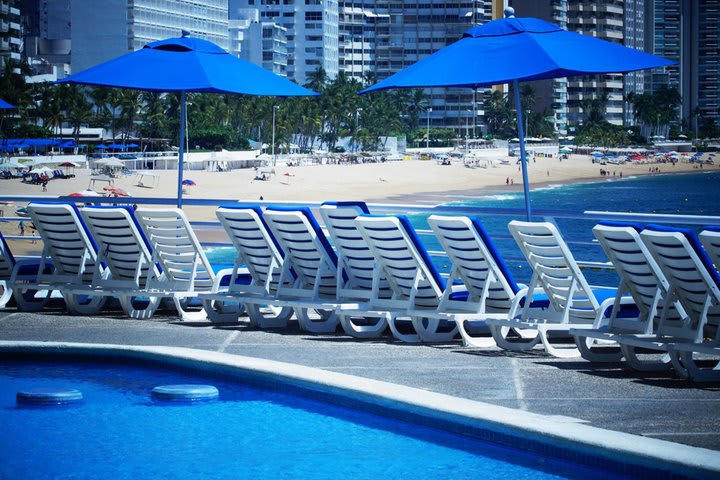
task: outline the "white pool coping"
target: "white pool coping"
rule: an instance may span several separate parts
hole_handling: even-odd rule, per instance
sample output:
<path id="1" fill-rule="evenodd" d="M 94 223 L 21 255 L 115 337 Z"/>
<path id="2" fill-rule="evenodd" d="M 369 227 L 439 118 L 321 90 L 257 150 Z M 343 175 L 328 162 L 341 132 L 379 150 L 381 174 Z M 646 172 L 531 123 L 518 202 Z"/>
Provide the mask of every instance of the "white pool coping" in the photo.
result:
<path id="1" fill-rule="evenodd" d="M 157 346 L 139 346 L 54 342 L 18 341 L 0 341 L 0 353 L 48 353 L 72 355 L 98 355 L 116 358 L 152 359 L 167 363 L 233 371 L 242 374 L 255 374 L 263 377 L 283 376 L 287 383 L 317 392 L 327 392 L 354 400 L 389 408 L 431 419 L 473 429 L 526 438 L 552 447 L 571 448 L 579 454 L 616 461 L 641 468 L 656 468 L 694 477 L 720 478 L 720 452 L 631 434 L 602 429 L 554 416 L 547 416 L 390 383 L 284 362 L 181 347 Z"/>

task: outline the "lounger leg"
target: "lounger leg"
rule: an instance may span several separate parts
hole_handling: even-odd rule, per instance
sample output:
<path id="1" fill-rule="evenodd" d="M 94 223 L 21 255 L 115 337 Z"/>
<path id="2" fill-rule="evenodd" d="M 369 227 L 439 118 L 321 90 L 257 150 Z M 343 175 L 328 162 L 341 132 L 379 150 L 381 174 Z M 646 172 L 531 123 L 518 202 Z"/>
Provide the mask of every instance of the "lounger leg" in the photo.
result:
<path id="1" fill-rule="evenodd" d="M 554 331 L 549 329 L 544 325 L 540 325 L 538 328 L 538 335 L 540 338 L 546 351 L 551 355 L 558 358 L 575 358 L 581 356 L 578 348 L 574 341 L 563 345 L 567 346 L 560 347 L 550 342 L 549 332 L 554 332 L 568 334 L 567 330 L 559 331 Z"/>
<path id="2" fill-rule="evenodd" d="M 301 308 L 295 308 L 294 311 L 302 330 L 312 333 L 332 333 L 336 331 L 339 320 L 337 313 L 333 310 L 328 310 Z"/>
<path id="3" fill-rule="evenodd" d="M 101 296 L 67 293 L 63 293 L 67 308 L 70 312 L 82 315 L 93 315 L 99 312 L 103 307 L 107 301 L 107 297 Z"/>
<path id="4" fill-rule="evenodd" d="M 198 310 L 191 311 L 186 308 L 188 308 L 189 300 L 193 297 L 182 297 L 177 295 L 173 295 L 172 299 L 175 307 L 182 321 L 188 321 L 192 322 L 197 321 L 203 321 L 207 320 L 207 314 L 204 309 L 201 308 Z"/>
<path id="5" fill-rule="evenodd" d="M 632 369 L 640 371 L 666 371 L 672 369 L 672 364 L 670 355 L 666 353 L 663 354 L 660 360 L 642 360 L 637 357 L 636 346 L 620 343 L 621 350 L 626 361 Z M 679 366 L 678 375 L 687 378 L 687 373 L 684 367 Z"/>
<path id="6" fill-rule="evenodd" d="M 683 351 L 671 351 L 670 355 L 672 360 L 673 365 L 678 375 L 684 378 L 689 378 L 696 382 L 710 382 L 720 380 L 720 360 L 711 368 L 704 368 L 699 366 L 694 358 L 694 353 Z"/>
<path id="7" fill-rule="evenodd" d="M 400 331 L 398 327 L 397 322 L 399 318 L 405 319 L 409 318 L 398 314 L 390 314 L 388 318 L 388 325 L 394 337 L 399 340 L 408 343 L 419 343 L 422 341 L 418 333 L 414 329 L 414 323 L 413 326 L 413 333 L 404 333 Z"/>
<path id="8" fill-rule="evenodd" d="M 23 288 L 21 283 L 15 283 L 15 284 L 12 290 L 14 299 L 17 305 L 19 310 L 27 312 L 34 312 L 41 311 L 44 307 L 49 299 L 51 294 L 51 290 L 40 290 Z"/>
<path id="9" fill-rule="evenodd" d="M 622 361 L 623 356 L 622 352 L 616 342 L 606 341 L 575 335 L 575 339 L 576 345 L 582 357 L 590 362 L 607 363 L 613 363 Z"/>
<path id="10" fill-rule="evenodd" d="M 368 316 L 354 315 L 344 314 L 338 311 L 338 316 L 340 324 L 345 332 L 352 337 L 364 339 L 371 338 L 378 338 L 383 334 L 388 325 L 388 320 L 389 314 L 374 317 Z"/>
<path id="11" fill-rule="evenodd" d="M 150 319 L 157 309 L 161 301 L 161 297 L 152 297 L 140 298 L 137 296 L 119 296 L 118 299 L 125 314 L 131 318 L 136 319 Z"/>
<path id="12" fill-rule="evenodd" d="M 456 321 L 459 332 L 463 340 L 464 345 L 468 347 L 479 348 L 487 348 L 496 347 L 497 345 L 487 325 L 483 325 L 485 329 L 487 327 L 489 336 L 482 336 L 470 334 L 466 328 L 471 325 L 471 321 L 459 319 Z"/>
<path id="13" fill-rule="evenodd" d="M 266 305 L 253 304 L 247 303 L 245 305 L 250 321 L 250 325 L 262 329 L 274 329 L 285 328 L 289 319 L 292 317 L 293 311 L 292 307 L 277 307 Z"/>
<path id="14" fill-rule="evenodd" d="M 0 289 L 1 287 L 3 292 L 0 298 L 0 308 L 4 308 L 8 302 L 12 297 L 12 290 L 8 286 L 7 281 L 2 280 L 4 281 L 0 281 Z"/>
<path id="15" fill-rule="evenodd" d="M 456 336 L 458 332 L 457 323 L 438 318 L 412 317 L 413 325 L 421 341 L 431 343 L 442 343 L 452 341 Z"/>
<path id="16" fill-rule="evenodd" d="M 518 339 L 507 339 L 512 329 L 509 327 L 497 325 L 489 324 L 490 330 L 493 338 L 498 346 L 501 348 L 512 351 L 525 351 L 533 349 L 541 340 L 539 333 L 535 336 L 529 338 L 520 334 Z"/>
<path id="17" fill-rule="evenodd" d="M 214 323 L 224 323 L 237 322 L 245 309 L 243 304 L 238 302 L 229 302 L 220 300 L 202 299 L 203 308 L 207 314 L 209 320 Z"/>

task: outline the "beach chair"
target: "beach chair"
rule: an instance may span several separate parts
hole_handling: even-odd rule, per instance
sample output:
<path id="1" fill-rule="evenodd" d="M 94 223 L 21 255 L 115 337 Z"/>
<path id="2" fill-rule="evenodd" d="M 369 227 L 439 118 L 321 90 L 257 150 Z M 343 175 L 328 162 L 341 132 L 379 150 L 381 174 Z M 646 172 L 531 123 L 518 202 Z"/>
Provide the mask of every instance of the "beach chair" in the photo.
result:
<path id="1" fill-rule="evenodd" d="M 75 288 L 74 291 L 88 294 L 114 297 L 118 299 L 124 312 L 132 319 L 146 319 L 151 317 L 159 306 L 161 298 L 168 295 L 161 295 L 164 278 L 158 265 L 152 261 L 152 248 L 136 220 L 132 207 L 122 206 L 112 207 L 88 206 L 80 211 L 98 246 L 98 258 L 90 287 Z M 103 275 L 106 269 L 110 275 Z"/>
<path id="2" fill-rule="evenodd" d="M 513 318 L 488 320 L 492 334 L 499 346 L 511 350 L 522 350 L 528 348 L 522 341 L 508 341 L 506 329 L 529 329 L 536 330 L 546 351 L 555 357 L 566 358 L 579 357 L 580 353 L 575 342 L 560 343 L 562 338 L 572 338 L 569 333 L 570 328 L 593 328 L 593 325 L 602 326 L 607 323 L 607 315 L 615 300 L 617 289 L 604 287 L 591 287 L 582 273 L 573 256 L 555 225 L 545 222 L 524 222 L 512 220 L 509 224 L 510 231 L 533 272 L 529 286 L 528 297 L 520 315 Z M 549 308 L 541 312 L 533 311 L 528 307 L 532 304 L 534 290 L 541 286 L 549 300 Z M 632 304 L 632 297 L 625 296 L 620 299 L 620 305 Z"/>
<path id="3" fill-rule="evenodd" d="M 447 283 L 451 284 L 456 280 L 461 281 L 468 293 L 468 298 L 464 301 L 451 302 L 444 296 L 434 314 L 455 321 L 465 345 L 473 347 L 492 347 L 496 346 L 485 320 L 489 318 L 515 318 L 527 295 L 527 288 L 517 284 L 499 252 L 478 219 L 464 216 L 445 216 L 433 215 L 428 218 L 428 222 L 443 249 L 452 263 L 452 269 Z M 516 330 L 515 334 L 526 341 L 529 348 L 541 340 L 536 331 Z M 533 309 L 547 308 L 548 300 L 542 289 L 537 289 L 533 296 L 534 302 Z"/>
<path id="4" fill-rule="evenodd" d="M 708 255 L 716 270 L 720 271 L 720 226 L 705 226 L 699 236 L 700 241 Z"/>
<path id="5" fill-rule="evenodd" d="M 375 258 L 354 223 L 357 216 L 370 213 L 365 202 L 324 202 L 319 210 L 338 257 L 337 263 L 338 269 L 336 291 L 337 302 L 342 305 L 351 305 L 359 303 L 368 303 L 375 291 L 380 298 L 389 298 L 393 295 L 386 279 L 379 277 L 377 286 L 373 286 Z M 387 313 L 375 316 L 353 315 L 339 307 L 337 311 L 340 324 L 346 333 L 356 338 L 376 338 L 381 336 L 387 328 Z"/>
<path id="6" fill-rule="evenodd" d="M 391 298 L 384 298 L 374 295 L 368 303 L 357 305 L 355 313 L 367 315 L 387 314 L 388 324 L 395 338 L 407 342 L 445 342 L 453 340 L 457 334 L 457 324 L 446 319 L 423 315 L 435 312 L 445 295 L 445 302 L 460 300 L 462 287 L 447 286 L 406 216 L 360 215 L 355 221 L 359 231 L 367 244 L 375 259 L 376 264 L 375 277 L 385 277 L 393 293 Z M 413 332 L 404 332 L 400 323 L 404 319 L 409 319 Z"/>
<path id="7" fill-rule="evenodd" d="M 676 300 L 681 304 L 686 316 L 682 321 L 667 327 L 666 339 L 669 344 L 669 350 L 675 371 L 696 381 L 720 381 L 720 364 L 716 360 L 710 368 L 703 367 L 696 354 L 709 356 L 717 360 L 720 358 L 720 276 L 707 252 L 703 248 L 698 238 L 692 230 L 654 225 L 648 225 L 641 233 L 641 238 L 669 282 L 669 300 Z M 708 236 L 704 236 L 706 243 L 710 241 Z"/>
<path id="8" fill-rule="evenodd" d="M 263 218 L 262 210 L 258 207 L 222 206 L 216 210 L 216 215 L 230 238 L 237 253 L 234 261 L 233 272 L 237 272 L 242 265 L 246 266 L 251 280 L 247 283 L 239 283 L 232 279 L 226 292 L 200 295 L 204 303 L 210 300 L 241 303 L 245 306 L 251 326 L 265 329 L 270 328 L 285 328 L 294 311 L 290 306 L 278 305 L 276 301 L 279 278 L 284 260 L 284 254 L 269 230 Z M 290 273 L 285 280 L 290 286 L 294 281 L 294 274 Z"/>
<path id="9" fill-rule="evenodd" d="M 593 228 L 593 233 L 612 264 L 620 280 L 613 308 L 607 325 L 594 324 L 592 329 L 571 329 L 583 358 L 596 362 L 614 362 L 624 358 L 631 367 L 637 370 L 663 370 L 671 367 L 667 344 L 664 338 L 668 332 L 668 326 L 681 320 L 685 313 L 677 302 L 666 304 L 669 286 L 667 280 L 640 237 L 642 225 L 614 222 L 601 222 Z M 637 353 L 638 349 L 655 351 L 663 354 L 659 361 L 641 359 Z M 623 309 L 618 303 L 623 296 L 628 294 L 633 298 L 635 309 Z M 621 353 L 606 352 L 619 345 Z"/>
<path id="10" fill-rule="evenodd" d="M 4 237 L 0 231 L 0 287 L 2 291 L 0 298 L 0 308 L 4 308 L 14 296 L 19 309 L 27 311 L 40 311 L 48 301 L 51 292 L 47 290 L 25 289 L 22 284 L 29 283 L 36 283 L 40 265 L 40 258 L 32 258 L 16 259 L 12 253 Z M 52 270 L 52 262 L 45 262 L 46 274 Z"/>
<path id="11" fill-rule="evenodd" d="M 36 284 L 28 284 L 39 290 L 58 290 L 62 295 L 69 311 L 85 315 L 90 315 L 98 313 L 106 302 L 106 297 L 73 292 L 73 287 L 89 286 L 92 282 L 97 262 L 97 245 L 75 204 L 71 203 L 29 203 L 27 211 L 43 241 L 43 247 Z M 109 273 L 102 264 L 97 267 L 100 277 L 105 278 Z M 52 261 L 53 268 L 49 273 L 46 267 L 48 261 Z"/>
<path id="12" fill-rule="evenodd" d="M 201 293 L 213 293 L 221 291 L 223 280 L 233 277 L 233 270 L 226 265 L 211 266 L 192 228 L 183 211 L 175 208 L 167 209 L 154 209 L 140 208 L 135 211 L 135 215 L 152 249 L 152 263 L 158 263 L 164 276 L 162 289 L 168 293 L 183 321 L 196 321 L 205 320 L 209 317 L 211 321 L 224 321 L 233 317 L 237 318 L 236 311 L 224 311 L 219 302 L 217 312 L 210 308 L 193 309 L 193 300 Z"/>
<path id="13" fill-rule="evenodd" d="M 285 254 L 280 276 L 277 297 L 283 305 L 292 306 L 301 329 L 313 333 L 329 333 L 335 331 L 339 322 L 335 309 L 337 305 L 336 295 L 337 257 L 312 213 L 308 208 L 280 207 L 272 207 L 265 209 L 264 219 Z M 293 285 L 289 287 L 285 281 L 291 275 L 295 277 Z"/>

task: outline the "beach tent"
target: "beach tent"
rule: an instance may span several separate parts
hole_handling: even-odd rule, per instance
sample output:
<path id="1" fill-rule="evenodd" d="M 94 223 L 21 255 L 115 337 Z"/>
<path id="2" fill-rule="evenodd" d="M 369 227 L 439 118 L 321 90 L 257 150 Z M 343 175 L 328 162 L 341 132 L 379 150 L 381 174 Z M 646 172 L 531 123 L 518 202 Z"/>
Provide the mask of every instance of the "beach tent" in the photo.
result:
<path id="1" fill-rule="evenodd" d="M 461 39 L 359 93 L 363 94 L 375 91 L 396 88 L 464 87 L 475 89 L 500 84 L 512 84 L 517 115 L 517 124 L 525 199 L 526 214 L 529 220 L 531 215 L 526 155 L 519 82 L 553 78 L 606 73 L 622 73 L 674 64 L 674 62 L 614 43 L 564 30 L 557 25 L 534 18 L 515 18 L 513 9 L 509 7 L 505 9 L 506 18 L 491 21 L 466 31 Z"/>
<path id="2" fill-rule="evenodd" d="M 182 207 L 182 188 L 184 157 L 186 110 L 186 92 L 193 92 L 281 96 L 285 97 L 314 95 L 318 94 L 258 66 L 233 56 L 214 43 L 202 39 L 189 37 L 189 33 L 183 31 L 182 38 L 172 38 L 147 44 L 144 48 L 127 54 L 62 79 L 57 83 L 71 83 L 165 92 L 180 92 L 180 116 L 177 194 L 177 206 Z"/>

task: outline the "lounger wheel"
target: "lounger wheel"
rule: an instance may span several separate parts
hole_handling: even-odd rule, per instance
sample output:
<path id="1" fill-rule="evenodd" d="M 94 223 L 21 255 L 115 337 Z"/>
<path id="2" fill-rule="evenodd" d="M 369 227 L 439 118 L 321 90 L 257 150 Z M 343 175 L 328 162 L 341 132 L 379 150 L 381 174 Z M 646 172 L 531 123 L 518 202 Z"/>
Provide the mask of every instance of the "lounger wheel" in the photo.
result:
<path id="1" fill-rule="evenodd" d="M 244 304 L 237 302 L 230 302 L 221 300 L 205 299 L 202 300 L 203 307 L 209 320 L 214 323 L 224 323 L 237 322 L 245 310 Z"/>
<path id="2" fill-rule="evenodd" d="M 136 319 L 150 319 L 159 306 L 161 301 L 160 297 L 125 296 L 124 296 L 120 296 L 118 299 L 125 314 L 131 318 Z"/>
<path id="3" fill-rule="evenodd" d="M 247 303 L 245 307 L 247 311 L 251 326 L 263 329 L 274 329 L 285 328 L 293 313 L 292 307 L 277 307 L 268 305 L 252 304 Z"/>
<path id="4" fill-rule="evenodd" d="M 458 332 L 458 328 L 455 322 L 437 318 L 417 317 L 413 317 L 412 321 L 419 338 L 423 342 L 431 343 L 450 342 L 455 338 Z"/>
<path id="5" fill-rule="evenodd" d="M 27 312 L 36 312 L 42 310 L 49 300 L 51 292 L 50 290 L 40 290 L 22 287 L 21 284 L 16 283 L 13 289 L 12 293 L 19 310 Z"/>
<path id="6" fill-rule="evenodd" d="M 539 333 L 533 330 L 534 336 L 528 336 L 526 330 L 519 330 L 509 327 L 490 324 L 489 327 L 494 340 L 499 347 L 511 351 L 525 351 L 533 349 L 541 340 Z M 511 331 L 515 336 L 510 337 Z"/>
<path id="7" fill-rule="evenodd" d="M 337 313 L 333 310 L 328 310 L 305 308 L 295 308 L 294 311 L 301 329 L 311 333 L 335 333 L 339 320 Z"/>
<path id="8" fill-rule="evenodd" d="M 67 308 L 70 312 L 81 315 L 92 315 L 98 313 L 106 303 L 107 297 L 82 294 L 67 293 L 63 293 Z"/>
<path id="9" fill-rule="evenodd" d="M 369 316 L 343 314 L 338 312 L 338 317 L 340 324 L 345 332 L 352 337 L 364 339 L 371 338 L 377 338 L 382 336 L 388 325 L 388 319 L 389 315 Z"/>

